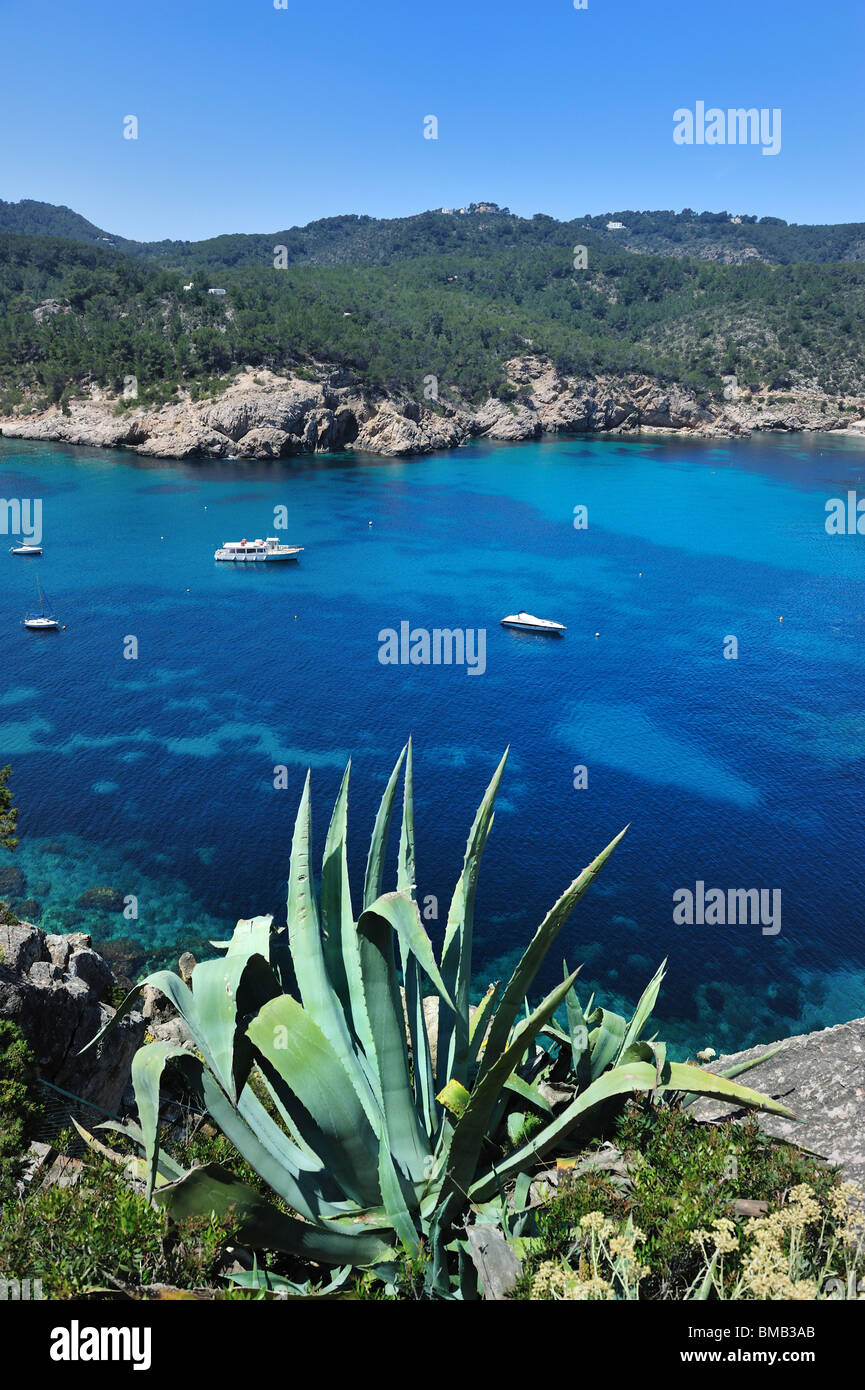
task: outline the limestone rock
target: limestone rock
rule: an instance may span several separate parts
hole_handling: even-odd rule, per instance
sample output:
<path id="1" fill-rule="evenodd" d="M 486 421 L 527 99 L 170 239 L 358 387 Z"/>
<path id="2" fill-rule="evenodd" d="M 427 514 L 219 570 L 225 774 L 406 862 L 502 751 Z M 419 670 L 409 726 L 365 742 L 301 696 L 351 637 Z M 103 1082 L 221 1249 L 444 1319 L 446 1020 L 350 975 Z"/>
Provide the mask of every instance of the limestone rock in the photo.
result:
<path id="1" fill-rule="evenodd" d="M 16 1022 L 33 1050 L 42 1078 L 108 1111 L 115 1112 L 123 1094 L 130 1071 L 132 1057 L 143 1040 L 145 1021 L 139 1013 L 130 1012 L 98 1046 L 78 1055 L 115 1012 L 101 1000 L 113 978 L 107 964 L 91 949 L 90 937 L 77 933 L 63 940 L 26 922 L 15 926 L 0 926 L 0 1017 Z"/>
<path id="2" fill-rule="evenodd" d="M 187 951 L 182 953 L 178 962 L 178 972 L 181 978 L 186 985 L 191 987 L 192 976 L 197 964 L 196 958 L 192 953 Z"/>
<path id="3" fill-rule="evenodd" d="M 536 439 L 541 433 L 680 431 L 725 439 L 757 430 L 856 430 L 858 425 L 813 388 L 795 387 L 792 403 L 735 390 L 731 399 L 697 398 L 689 388 L 635 373 L 576 378 L 563 374 L 548 360 L 529 352 L 506 363 L 507 380 L 520 399 L 511 404 L 493 397 L 477 409 L 466 406 L 444 385 L 436 410 L 399 392 L 369 392 L 346 371 L 321 364 L 276 374 L 263 368 L 240 370 L 215 400 L 194 401 L 180 390 L 171 402 L 157 407 L 137 402 L 132 408 L 93 385 L 87 397 L 71 400 L 63 411 L 55 406 L 37 414 L 17 412 L 0 421 L 0 434 L 19 438 L 134 449 L 147 456 L 171 458 L 280 458 L 308 452 L 353 448 L 390 456 L 411 455 L 456 447 L 475 435 L 504 440 Z"/>
<path id="4" fill-rule="evenodd" d="M 535 408 L 521 403 L 508 403 L 491 397 L 474 416 L 473 432 L 482 435 L 501 440 L 525 440 L 538 437 L 542 430 L 542 423 Z"/>
<path id="5" fill-rule="evenodd" d="M 287 432 L 271 426 L 261 426 L 252 429 L 242 436 L 236 446 L 236 456 L 240 458 L 280 458 L 297 451 L 299 440 Z"/>
<path id="6" fill-rule="evenodd" d="M 861 1121 L 865 1108 L 865 1017 L 853 1022 L 787 1039 L 777 1054 L 736 1079 L 742 1084 L 778 1099 L 797 1114 L 795 1121 L 758 1112 L 754 1116 L 764 1133 L 797 1144 L 841 1167 L 846 1178 L 865 1185 L 865 1134 Z M 712 1120 L 735 1112 L 735 1108 L 717 1101 L 699 1100 L 689 1111 L 700 1120 Z M 721 1072 L 741 1061 L 750 1060 L 768 1050 L 771 1044 L 758 1046 L 713 1062 L 709 1070 Z"/>
<path id="7" fill-rule="evenodd" d="M 455 447 L 465 436 L 460 427 L 459 419 L 453 415 L 436 415 L 411 403 L 392 404 L 388 402 L 381 405 L 375 414 L 362 425 L 353 443 L 354 449 L 392 456 L 425 453 Z"/>
<path id="8" fill-rule="evenodd" d="M 89 986 L 98 998 L 103 999 L 115 982 L 110 966 L 99 953 L 91 949 L 83 948 L 72 953 L 68 963 L 68 971 L 71 977 L 81 979 Z"/>
<path id="9" fill-rule="evenodd" d="M 471 1259 L 478 1273 L 485 1300 L 500 1301 L 513 1289 L 522 1273 L 522 1264 L 500 1227 L 485 1223 L 469 1225 L 466 1229 Z"/>

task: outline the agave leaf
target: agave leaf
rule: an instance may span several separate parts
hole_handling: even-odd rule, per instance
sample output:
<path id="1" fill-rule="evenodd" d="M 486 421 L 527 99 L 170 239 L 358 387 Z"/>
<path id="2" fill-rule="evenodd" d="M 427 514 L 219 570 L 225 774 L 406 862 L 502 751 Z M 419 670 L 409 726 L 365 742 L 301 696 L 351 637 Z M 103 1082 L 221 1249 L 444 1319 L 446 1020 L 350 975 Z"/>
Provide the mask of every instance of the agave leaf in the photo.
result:
<path id="1" fill-rule="evenodd" d="M 729 1078 L 738 1076 L 775 1056 L 784 1046 L 783 1041 L 769 1050 L 755 1057 L 736 1064 L 716 1074 Z M 683 1109 L 697 1102 L 698 1096 L 690 1096 L 683 1101 Z"/>
<path id="2" fill-rule="evenodd" d="M 176 1059 L 183 1062 L 185 1068 L 192 1073 L 198 1082 L 204 1069 L 203 1063 L 183 1048 L 163 1043 L 151 1043 L 139 1049 L 133 1058 L 131 1072 L 145 1153 L 146 1171 L 146 1200 L 151 1199 L 158 1172 L 159 1145 L 158 1136 L 159 1106 L 162 1074 L 165 1066 L 169 1060 Z"/>
<path id="3" fill-rule="evenodd" d="M 365 1267 L 390 1257 L 394 1254 L 386 1229 L 380 1232 L 358 1222 L 332 1229 L 325 1229 L 285 1214 L 217 1163 L 195 1168 L 177 1182 L 161 1188 L 157 1194 L 157 1202 L 166 1208 L 174 1220 L 213 1212 L 238 1223 L 237 1239 L 253 1248 L 283 1252 L 321 1263 Z"/>
<path id="4" fill-rule="evenodd" d="M 527 1112 L 513 1110 L 508 1113 L 506 1123 L 507 1132 L 509 1140 L 512 1144 L 517 1144 L 521 1136 L 529 1116 Z"/>
<path id="5" fill-rule="evenodd" d="M 302 1284 L 265 1269 L 255 1268 L 221 1276 L 238 1287 L 278 1292 L 282 1299 L 289 1301 L 314 1299 L 319 1300 L 338 1300 L 354 1298 L 355 1294 L 339 1292 L 344 1289 L 352 1270 L 349 1264 L 335 1271 L 328 1285 L 313 1285 L 309 1279 Z"/>
<path id="6" fill-rule="evenodd" d="M 420 1246 L 420 1237 L 410 1210 L 418 1211 L 418 1203 L 413 1188 L 401 1178 L 394 1163 L 387 1136 L 383 1134 L 380 1141 L 379 1162 L 379 1181 L 384 1205 L 389 1219 L 398 1238 L 408 1251 L 416 1253 Z"/>
<path id="7" fill-rule="evenodd" d="M 497 999 L 500 986 L 497 981 L 489 986 L 469 1023 L 469 1062 L 472 1066 L 477 1060 L 484 1042 L 493 1008 Z"/>
<path id="8" fill-rule="evenodd" d="M 416 881 L 413 796 L 413 764 L 412 741 L 410 737 L 406 749 L 403 808 L 398 859 L 398 874 L 397 887 L 398 891 L 413 899 L 415 895 Z"/>
<path id="9" fill-rule="evenodd" d="M 596 1080 L 616 1059 L 621 1053 L 627 1026 L 624 1018 L 610 1010 L 599 1008 L 592 1017 L 599 1016 L 599 1025 L 588 1035 L 591 1053 L 591 1080 Z"/>
<path id="10" fill-rule="evenodd" d="M 565 999 L 573 1072 L 578 1092 L 591 1083 L 591 1054 L 588 1038 L 587 1020 L 582 1010 L 576 991 L 571 989 Z"/>
<path id="11" fill-rule="evenodd" d="M 575 973 L 552 991 L 517 1030 L 508 1046 L 488 1069 L 484 1077 L 476 1082 L 465 1110 L 455 1127 L 450 1149 L 447 1175 L 442 1190 L 442 1203 L 444 1208 L 452 1207 L 454 1193 L 458 1198 L 467 1192 L 473 1177 L 494 1109 L 504 1086 L 547 1019 L 555 1012 L 576 977 Z"/>
<path id="12" fill-rule="evenodd" d="M 464 1082 L 468 1079 L 469 1041 L 468 1025 L 472 954 L 474 901 L 481 859 L 493 821 L 494 802 L 509 754 L 506 750 L 486 790 L 475 817 L 467 842 L 462 872 L 456 886 L 449 911 L 442 953 L 442 976 L 454 1000 L 456 1013 L 440 1018 L 437 1048 L 437 1074 L 440 1085 L 452 1076 Z"/>
<path id="13" fill-rule="evenodd" d="M 544 918 L 523 955 L 506 987 L 492 1023 L 484 1057 L 481 1064 L 481 1075 L 489 1068 L 506 1045 L 514 1021 L 549 950 L 571 912 L 609 858 L 626 833 L 627 826 L 610 843 L 577 877 Z"/>
<path id="14" fill-rule="evenodd" d="M 278 985 L 267 961 L 260 955 L 249 955 L 240 950 L 234 953 L 230 950 L 226 956 L 198 963 L 192 977 L 192 990 L 200 1026 L 194 1036 L 213 1072 L 233 1103 L 246 1082 L 252 1062 L 252 1050 L 245 1035 L 244 1014 L 256 1012 L 267 1000 L 279 995 Z"/>
<path id="15" fill-rule="evenodd" d="M 343 951 L 343 942 L 346 925 L 353 927 L 354 920 L 352 911 L 347 859 L 347 820 L 348 798 L 351 764 L 350 760 L 345 769 L 329 826 L 324 849 L 320 887 L 321 921 L 324 960 L 332 983 L 347 1017 L 350 1011 L 350 994 Z"/>
<path id="16" fill-rule="evenodd" d="M 305 1128 L 306 1138 L 346 1192 L 362 1207 L 374 1205 L 381 1199 L 378 1184 L 378 1142 L 340 1054 L 310 1014 L 291 996 L 283 995 L 268 1002 L 246 1028 L 251 1041 L 308 1112 L 309 1120 Z"/>
<path id="17" fill-rule="evenodd" d="M 363 984 L 373 1037 L 374 1061 L 380 1084 L 385 1124 L 393 1155 L 398 1165 L 415 1183 L 423 1180 L 430 1147 L 419 1118 L 409 1068 L 404 1013 L 397 978 L 393 947 L 394 933 L 387 910 L 391 915 L 407 909 L 418 931 L 422 931 L 414 902 L 393 894 L 382 913 L 375 906 L 361 914 L 357 928 Z"/>
<path id="18" fill-rule="evenodd" d="M 416 888 L 413 789 L 413 751 L 411 737 L 405 749 L 406 756 L 403 801 L 398 859 L 397 890 L 414 905 L 414 915 L 404 914 L 409 931 L 415 931 L 415 919 L 422 935 L 414 952 L 416 959 L 412 959 L 412 946 L 396 920 L 392 923 L 399 933 L 400 958 L 405 994 L 405 1009 L 413 1062 L 414 1090 L 417 1097 L 421 1123 L 429 1140 L 438 1129 L 438 1118 L 434 1101 L 435 1084 L 430 1044 L 424 1008 L 418 960 L 422 960 L 424 968 L 441 993 L 443 986 L 431 945 L 421 927 L 415 904 Z"/>
<path id="19" fill-rule="evenodd" d="M 640 1039 L 643 1031 L 654 1009 L 662 982 L 665 974 L 667 962 L 665 958 L 641 996 L 633 1015 L 627 1026 L 621 1049 L 622 1055 L 631 1044 Z"/>
<path id="20" fill-rule="evenodd" d="M 107 1121 L 97 1125 L 98 1129 L 115 1131 L 130 1139 L 143 1150 L 145 1146 L 144 1138 L 140 1126 L 130 1119 L 123 1123 L 112 1121 Z M 170 1180 L 183 1176 L 186 1170 L 167 1154 L 164 1150 L 160 1149 L 157 1158 L 157 1166 L 159 1175 Z M 73 1122 L 80 1133 L 86 1133 L 73 1117 Z M 140 1174 L 142 1179 L 146 1181 L 146 1171 L 143 1167 Z"/>
<path id="21" fill-rule="evenodd" d="M 260 955 L 267 961 L 269 960 L 270 942 L 273 920 L 273 915 L 262 915 L 249 919 L 242 919 L 237 922 L 230 940 L 227 944 L 227 955 L 243 955 L 248 958 L 256 954 Z"/>
<path id="22" fill-rule="evenodd" d="M 728 1080 L 682 1064 L 669 1063 L 665 1066 L 661 1087 L 657 1086 L 657 1074 L 655 1064 L 643 1061 L 621 1065 L 601 1075 L 563 1111 L 519 1149 L 506 1157 L 499 1166 L 475 1181 L 468 1191 L 472 1201 L 487 1201 L 501 1184 L 530 1167 L 564 1139 L 592 1108 L 610 1099 L 637 1091 L 698 1089 L 703 1094 L 793 1118 L 792 1112 L 771 1099 Z M 695 1074 L 682 1077 L 682 1072 Z"/>
<path id="23" fill-rule="evenodd" d="M 91 1151 L 124 1171 L 125 1176 L 146 1182 L 148 1174 L 147 1165 L 145 1159 L 121 1153 L 100 1142 L 95 1136 L 88 1131 L 72 1116 L 72 1122 L 79 1135 Z M 178 1165 L 173 1165 L 176 1171 L 168 1172 L 164 1162 L 166 1155 L 159 1153 L 155 1186 L 159 1186 L 173 1180 L 185 1171 Z M 123 1126 L 117 1125 L 118 1132 L 124 1132 Z"/>
<path id="24" fill-rule="evenodd" d="M 756 1091 L 741 1085 L 724 1076 L 703 1070 L 698 1066 L 680 1063 L 668 1063 L 669 1076 L 664 1075 L 664 1089 L 698 1094 L 749 1108 L 759 1109 L 772 1114 L 792 1119 L 797 1118 L 794 1112 L 779 1102 Z"/>
<path id="25" fill-rule="evenodd" d="M 470 1099 L 470 1093 L 462 1084 L 453 1078 L 438 1093 L 436 1100 L 452 1114 L 459 1117 L 464 1113 Z"/>
<path id="26" fill-rule="evenodd" d="M 369 1079 L 360 1065 L 341 1003 L 328 976 L 321 936 L 317 904 L 311 881 L 310 858 L 310 778 L 308 773 L 295 825 L 292 842 L 288 898 L 288 922 L 291 952 L 301 998 L 309 1016 L 326 1036 L 344 1061 L 345 1068 L 365 1110 L 369 1123 L 375 1126 L 378 1107 Z"/>
<path id="27" fill-rule="evenodd" d="M 504 1084 L 505 1089 L 514 1093 L 530 1104 L 534 1109 L 539 1110 L 547 1114 L 552 1114 L 552 1108 L 549 1102 L 540 1092 L 537 1085 L 526 1081 L 517 1075 L 513 1073 Z"/>
<path id="28" fill-rule="evenodd" d="M 362 982 L 358 942 L 351 902 L 347 860 L 347 821 L 350 762 L 344 774 L 331 822 L 325 847 L 321 886 L 321 898 L 323 925 L 323 953 L 326 968 L 341 1002 L 343 1013 L 359 1046 L 361 1058 L 372 1059 L 374 1055 L 371 1027 Z M 380 1087 L 374 1066 L 362 1068 L 380 1108 L 381 1104 Z"/>
<path id="29" fill-rule="evenodd" d="M 389 779 L 378 810 L 369 849 L 365 877 L 363 899 L 363 907 L 368 908 L 381 893 L 389 827 L 391 821 L 396 789 L 401 768 L 407 751 L 404 747 Z"/>
<path id="30" fill-rule="evenodd" d="M 733 1078 L 759 1065 L 773 1057 L 786 1045 L 782 1042 L 758 1056 L 738 1063 L 720 1073 L 723 1077 Z"/>
<path id="31" fill-rule="evenodd" d="M 149 975 L 129 991 L 115 1012 L 84 1047 L 79 1050 L 81 1055 L 97 1044 L 115 1028 L 123 1017 L 132 1010 L 144 988 L 149 985 L 163 992 L 180 1014 L 194 1036 L 199 1037 L 200 1023 L 192 993 L 179 976 L 169 970 L 159 970 Z"/>
<path id="32" fill-rule="evenodd" d="M 341 1209 L 323 1200 L 318 1183 L 318 1174 L 300 1170 L 293 1161 L 295 1148 L 287 1136 L 282 1136 L 283 1144 L 282 1151 L 274 1152 L 272 1144 L 268 1146 L 231 1104 L 215 1081 L 205 1072 L 202 1079 L 204 1099 L 209 1114 L 240 1154 L 290 1207 L 308 1220 L 321 1225 L 327 1225 L 327 1217 L 339 1215 Z"/>
<path id="33" fill-rule="evenodd" d="M 559 1144 L 589 1110 L 606 1100 L 638 1090 L 651 1090 L 655 1082 L 655 1068 L 647 1063 L 634 1063 L 603 1074 L 584 1091 L 576 1096 L 569 1106 L 513 1153 L 507 1156 L 498 1166 L 475 1181 L 468 1191 L 472 1201 L 488 1201 L 499 1187 L 520 1173 L 529 1169 L 555 1145 Z"/>
<path id="34" fill-rule="evenodd" d="M 287 1136 L 250 1087 L 246 1086 L 238 1099 L 237 1111 L 269 1150 L 287 1164 L 293 1173 L 308 1172 L 322 1176 L 326 1171 L 322 1159 L 304 1139 L 296 1119 L 284 1105 L 280 1091 L 271 1081 L 272 1069 L 259 1069 L 258 1073 L 268 1090 L 277 1111 L 292 1138 L 287 1141 Z M 285 1085 L 279 1077 L 281 1092 L 285 1093 Z"/>
<path id="35" fill-rule="evenodd" d="M 455 1005 L 447 989 L 436 961 L 431 941 L 421 921 L 416 902 L 400 892 L 382 894 L 367 910 L 384 919 L 396 933 L 401 944 L 418 962 L 448 1006 L 453 1009 Z"/>

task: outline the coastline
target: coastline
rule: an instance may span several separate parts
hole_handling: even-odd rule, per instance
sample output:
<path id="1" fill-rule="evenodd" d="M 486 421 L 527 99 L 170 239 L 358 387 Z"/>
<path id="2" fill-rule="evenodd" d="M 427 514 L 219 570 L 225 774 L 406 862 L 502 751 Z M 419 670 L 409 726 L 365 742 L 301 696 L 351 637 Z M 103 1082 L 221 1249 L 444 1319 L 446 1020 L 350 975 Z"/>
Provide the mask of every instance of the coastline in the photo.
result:
<path id="1" fill-rule="evenodd" d="M 823 393 L 747 396 L 740 394 L 720 405 L 679 385 L 662 386 L 646 376 L 569 378 L 535 358 L 520 358 L 506 364 L 512 400 L 489 398 L 478 408 L 456 399 L 420 401 L 398 393 L 370 391 L 344 371 L 321 368 L 317 378 L 243 369 L 216 399 L 193 401 L 188 395 L 164 406 L 136 406 L 94 388 L 87 397 L 37 413 L 0 417 L 2 437 L 109 448 L 128 448 L 146 457 L 187 460 L 198 458 L 276 459 L 311 453 L 350 450 L 388 457 L 417 455 L 455 448 L 477 437 L 518 443 L 551 435 L 607 434 L 611 435 L 680 434 L 697 438 L 737 438 L 763 431 L 798 432 L 838 432 L 865 437 L 865 406 L 861 401 L 831 405 Z"/>

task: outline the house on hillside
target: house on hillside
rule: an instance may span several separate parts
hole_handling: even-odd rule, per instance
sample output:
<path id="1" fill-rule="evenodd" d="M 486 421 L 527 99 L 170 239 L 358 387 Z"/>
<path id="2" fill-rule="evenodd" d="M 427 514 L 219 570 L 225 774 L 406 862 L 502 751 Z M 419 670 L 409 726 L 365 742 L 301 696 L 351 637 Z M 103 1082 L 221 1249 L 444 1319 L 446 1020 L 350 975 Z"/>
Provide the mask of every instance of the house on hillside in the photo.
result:
<path id="1" fill-rule="evenodd" d="M 226 294 L 226 290 L 223 288 L 208 288 L 208 294 L 213 295 L 219 296 L 223 296 Z"/>
<path id="2" fill-rule="evenodd" d="M 606 230 L 625 230 L 625 224 L 619 221 L 609 221 L 606 225 Z"/>

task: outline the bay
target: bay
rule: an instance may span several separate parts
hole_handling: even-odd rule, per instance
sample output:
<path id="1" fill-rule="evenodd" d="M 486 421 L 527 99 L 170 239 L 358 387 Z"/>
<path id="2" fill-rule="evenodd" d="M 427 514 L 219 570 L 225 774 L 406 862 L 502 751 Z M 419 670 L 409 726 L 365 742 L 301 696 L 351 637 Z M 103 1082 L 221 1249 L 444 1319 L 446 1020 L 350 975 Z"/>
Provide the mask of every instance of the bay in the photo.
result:
<path id="1" fill-rule="evenodd" d="M 307 767 L 312 768 L 315 840 L 320 851 L 344 763 L 352 757 L 351 869 L 359 885 L 378 796 L 405 738 L 414 736 L 419 895 L 439 902 L 429 930 L 440 937 L 474 810 L 505 746 L 512 748 L 477 895 L 477 984 L 507 972 L 558 893 L 625 823 L 629 834 L 562 934 L 543 985 L 583 960 L 583 991 L 614 1007 L 632 1004 L 662 957 L 670 960 L 658 1017 L 679 1048 L 742 1046 L 861 1015 L 865 1008 L 865 899 L 861 821 L 865 780 L 865 537 L 826 534 L 826 501 L 864 487 L 862 440 L 826 435 L 766 435 L 744 440 L 573 438 L 518 445 L 476 444 L 448 454 L 403 460 L 321 455 L 276 463 L 151 461 L 127 453 L 1 441 L 0 494 L 43 501 L 44 557 L 2 556 L 0 763 L 11 762 L 22 845 L 0 859 L 0 879 L 17 865 L 44 927 L 134 940 L 150 962 L 223 935 L 238 917 L 283 910 L 291 826 Z M 759 925 L 676 924 L 673 892 L 694 886 L 781 890 L 781 932 L 768 936 Z M 465 665 L 382 665 L 380 633 L 406 622 L 414 629 L 485 629 L 485 669 L 472 676 Z M 290 518 L 279 538 L 306 546 L 298 565 L 217 565 L 212 552 L 224 540 L 272 534 L 277 507 Z M 24 632 L 19 621 L 34 599 L 37 574 L 66 630 L 54 635 Z M 137 919 L 77 905 L 81 893 L 100 884 L 137 900 Z M 521 609 L 567 624 L 556 640 L 502 629 L 499 618 Z M 586 529 L 573 526 L 579 506 L 589 511 Z"/>

